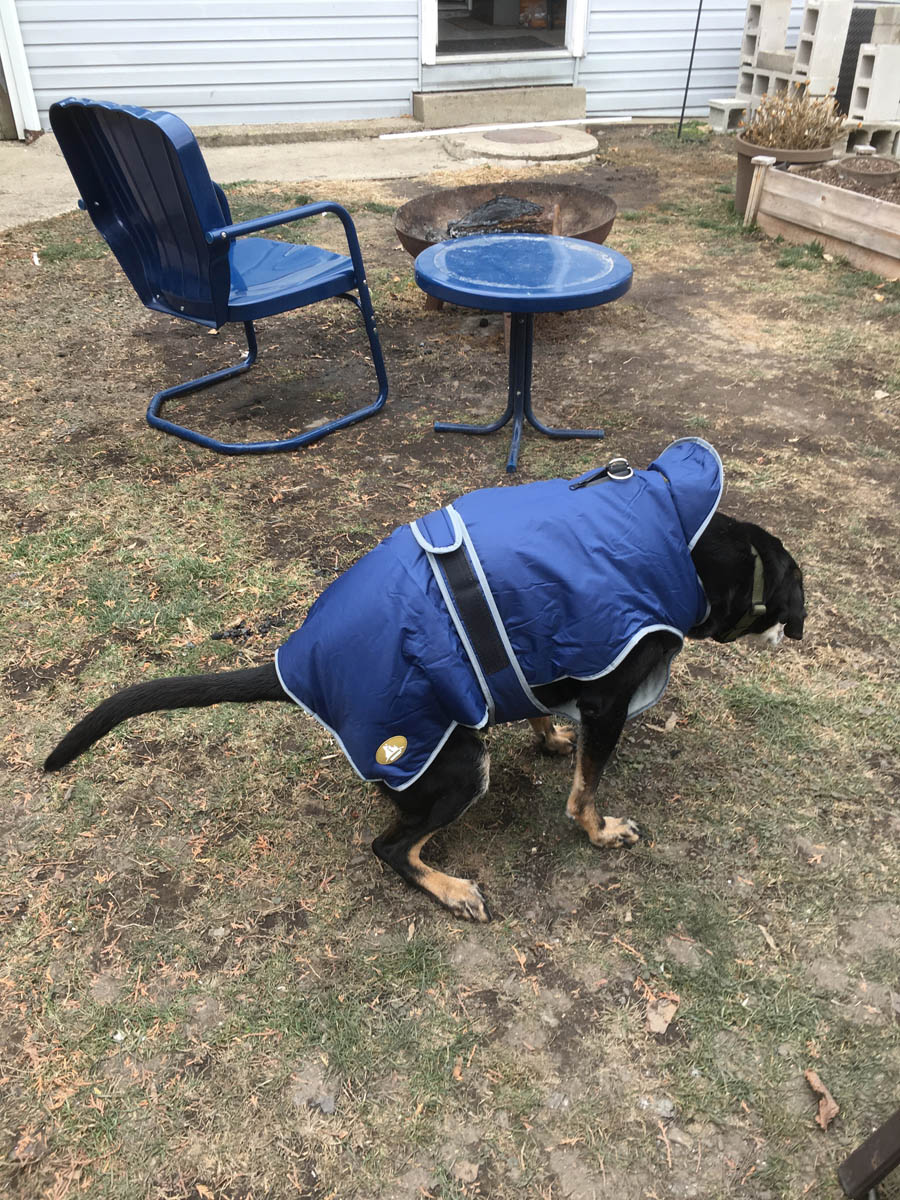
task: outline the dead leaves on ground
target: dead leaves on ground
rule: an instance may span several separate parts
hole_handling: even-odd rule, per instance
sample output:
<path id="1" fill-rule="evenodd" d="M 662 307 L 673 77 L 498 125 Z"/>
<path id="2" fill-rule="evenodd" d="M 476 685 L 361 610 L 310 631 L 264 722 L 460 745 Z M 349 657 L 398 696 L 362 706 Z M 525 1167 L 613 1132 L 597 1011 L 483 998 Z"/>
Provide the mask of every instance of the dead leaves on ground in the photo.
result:
<path id="1" fill-rule="evenodd" d="M 822 1082 L 816 1071 L 809 1069 L 804 1072 L 804 1076 L 814 1094 L 819 1097 L 818 1111 L 815 1118 L 816 1122 L 823 1130 L 827 1130 L 831 1122 L 838 1114 L 840 1110 L 838 1105 L 827 1088 Z"/>
<path id="2" fill-rule="evenodd" d="M 640 992 L 647 1001 L 646 1020 L 646 1027 L 648 1031 L 656 1036 L 661 1036 L 666 1033 L 675 1017 L 680 1003 L 680 998 L 677 994 L 668 992 L 655 993 L 645 981 L 638 976 L 633 986 L 635 990 Z"/>

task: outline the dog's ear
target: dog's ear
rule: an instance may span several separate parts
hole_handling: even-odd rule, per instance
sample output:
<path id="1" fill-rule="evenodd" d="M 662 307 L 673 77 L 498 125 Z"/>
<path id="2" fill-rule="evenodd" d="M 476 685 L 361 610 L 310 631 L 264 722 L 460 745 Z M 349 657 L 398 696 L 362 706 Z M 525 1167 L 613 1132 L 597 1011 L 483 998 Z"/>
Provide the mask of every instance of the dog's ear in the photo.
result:
<path id="1" fill-rule="evenodd" d="M 771 625 L 783 624 L 787 637 L 802 638 L 805 613 L 802 572 L 778 538 L 759 526 L 716 513 L 691 553 L 710 604 L 710 613 L 705 621 L 690 631 L 692 637 L 712 637 L 720 641 L 732 640 L 736 626 L 741 626 L 743 633 L 761 633 Z M 754 576 L 754 548 L 763 563 L 765 613 L 747 627 L 743 619 L 751 611 Z"/>
<path id="2" fill-rule="evenodd" d="M 716 512 L 692 551 L 692 557 L 709 603 L 709 612 L 705 620 L 690 630 L 690 637 L 724 640 L 726 633 L 736 625 L 749 608 L 753 576 L 753 559 L 749 534 L 744 524 L 725 514 Z"/>
<path id="3" fill-rule="evenodd" d="M 748 525 L 752 542 L 762 557 L 765 571 L 767 612 L 772 619 L 784 625 L 784 632 L 787 637 L 798 640 L 802 638 L 806 613 L 802 571 L 778 538 L 758 526 Z"/>

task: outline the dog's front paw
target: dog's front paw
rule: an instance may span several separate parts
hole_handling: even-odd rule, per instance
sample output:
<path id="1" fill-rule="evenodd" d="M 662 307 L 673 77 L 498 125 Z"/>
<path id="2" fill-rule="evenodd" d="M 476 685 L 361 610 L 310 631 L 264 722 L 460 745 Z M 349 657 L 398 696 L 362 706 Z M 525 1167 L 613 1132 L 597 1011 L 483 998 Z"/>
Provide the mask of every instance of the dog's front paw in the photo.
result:
<path id="1" fill-rule="evenodd" d="M 591 839 L 594 845 L 604 848 L 630 848 L 643 838 L 645 832 L 637 822 L 629 818 L 621 819 L 607 816 L 602 819 L 602 826 L 598 834 Z"/>
<path id="2" fill-rule="evenodd" d="M 479 888 L 473 884 L 471 897 L 465 901 L 460 915 L 472 920 L 484 923 L 492 921 L 492 914 Z"/>
<path id="3" fill-rule="evenodd" d="M 485 923 L 491 921 L 491 914 L 484 898 L 478 886 L 470 881 L 448 876 L 445 884 L 436 889 L 434 893 L 441 903 L 456 915 L 468 919 Z"/>
<path id="4" fill-rule="evenodd" d="M 481 892 L 477 885 L 469 884 L 469 891 L 467 895 L 459 897 L 450 906 L 452 911 L 465 918 L 484 923 L 491 922 L 491 913 Z"/>

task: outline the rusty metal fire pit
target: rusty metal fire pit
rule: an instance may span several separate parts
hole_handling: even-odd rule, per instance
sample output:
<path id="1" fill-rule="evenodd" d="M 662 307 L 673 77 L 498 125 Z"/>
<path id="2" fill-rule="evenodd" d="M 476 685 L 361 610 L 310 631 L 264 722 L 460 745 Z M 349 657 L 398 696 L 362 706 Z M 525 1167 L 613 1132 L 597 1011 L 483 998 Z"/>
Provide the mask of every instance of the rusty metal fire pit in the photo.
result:
<path id="1" fill-rule="evenodd" d="M 617 212 L 615 202 L 609 195 L 576 185 L 565 185 L 527 180 L 465 186 L 432 192 L 407 202 L 394 214 L 394 226 L 401 244 L 414 257 L 436 242 L 467 233 L 484 233 L 490 230 L 491 202 L 502 198 L 519 199 L 521 216 L 519 221 L 499 219 L 492 224 L 494 229 L 553 233 L 603 244 L 611 229 Z M 479 214 L 488 219 L 479 224 Z"/>

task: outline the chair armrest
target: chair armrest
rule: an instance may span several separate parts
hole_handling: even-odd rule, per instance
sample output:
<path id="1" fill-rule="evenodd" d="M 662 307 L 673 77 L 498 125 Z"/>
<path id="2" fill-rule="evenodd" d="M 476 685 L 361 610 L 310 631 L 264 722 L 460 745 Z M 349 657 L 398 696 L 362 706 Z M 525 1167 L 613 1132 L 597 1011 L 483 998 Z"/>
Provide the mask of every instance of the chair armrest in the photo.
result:
<path id="1" fill-rule="evenodd" d="M 207 242 L 211 244 L 218 240 L 228 240 L 243 236 L 326 212 L 332 212 L 341 219 L 346 228 L 348 224 L 353 229 L 353 224 L 349 214 L 338 204 L 331 202 L 315 202 L 301 207 L 238 223 L 228 225 L 208 231 L 205 235 Z"/>
<path id="2" fill-rule="evenodd" d="M 331 213 L 337 216 L 343 224 L 351 260 L 355 271 L 357 286 L 362 289 L 366 288 L 365 272 L 360 245 L 352 218 L 345 208 L 335 202 L 326 201 L 312 203 L 301 207 L 255 219 L 228 225 L 208 231 L 205 236 L 208 243 L 228 240 L 323 213 Z"/>

